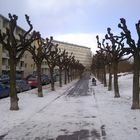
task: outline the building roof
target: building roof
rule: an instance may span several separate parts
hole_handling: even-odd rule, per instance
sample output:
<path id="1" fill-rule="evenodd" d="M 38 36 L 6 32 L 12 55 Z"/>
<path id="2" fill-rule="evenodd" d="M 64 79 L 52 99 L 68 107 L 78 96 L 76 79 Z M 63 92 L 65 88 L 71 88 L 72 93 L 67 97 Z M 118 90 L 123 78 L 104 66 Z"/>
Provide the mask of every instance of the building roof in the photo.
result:
<path id="1" fill-rule="evenodd" d="M 62 44 L 66 45 L 65 44 L 74 46 L 78 47 L 82 47 L 88 49 L 92 49 L 90 47 L 79 45 L 71 43 L 61 41 L 53 40 L 54 43 L 56 43 L 60 44 L 58 43 Z"/>

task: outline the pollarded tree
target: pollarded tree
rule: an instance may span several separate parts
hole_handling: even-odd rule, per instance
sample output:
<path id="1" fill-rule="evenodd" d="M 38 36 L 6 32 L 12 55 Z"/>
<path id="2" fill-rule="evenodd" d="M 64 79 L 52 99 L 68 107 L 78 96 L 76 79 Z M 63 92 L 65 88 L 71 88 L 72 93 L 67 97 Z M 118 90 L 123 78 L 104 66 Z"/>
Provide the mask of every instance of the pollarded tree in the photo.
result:
<path id="1" fill-rule="evenodd" d="M 105 42 L 104 44 L 105 40 L 104 38 L 102 41 L 102 46 L 101 43 L 99 41 L 99 36 L 96 36 L 98 47 L 99 49 L 105 52 L 105 57 L 106 55 L 105 60 L 105 64 L 107 65 L 109 76 L 108 89 L 109 91 L 112 90 L 112 74 L 111 70 L 112 64 L 112 53 L 109 52 L 113 49 L 112 48 L 111 45 L 110 47 L 108 43 L 107 42 L 105 46 Z"/>
<path id="2" fill-rule="evenodd" d="M 66 51 L 65 49 L 63 52 L 59 51 L 61 53 L 58 55 L 57 64 L 58 68 L 59 66 L 59 86 L 62 87 L 62 72 L 64 68 L 65 64 L 65 56 L 67 52 Z"/>
<path id="3" fill-rule="evenodd" d="M 80 60 L 75 60 L 74 66 L 75 70 L 75 78 L 79 78 L 77 77 L 82 78 L 82 75 L 85 69 L 85 66 L 78 61 Z"/>
<path id="4" fill-rule="evenodd" d="M 96 51 L 96 53 L 93 57 L 94 68 L 96 69 L 96 76 L 103 84 L 104 82 L 104 75 L 103 71 L 104 67 L 104 56 L 103 51 Z"/>
<path id="5" fill-rule="evenodd" d="M 128 53 L 124 51 L 124 44 L 123 42 L 125 38 L 124 36 L 114 36 L 112 32 L 111 34 L 111 28 L 108 28 L 107 31 L 108 32 L 105 37 L 107 41 L 108 39 L 111 43 L 110 48 L 108 45 L 109 49 L 107 48 L 109 52 L 111 55 L 113 68 L 114 80 L 114 92 L 115 96 L 113 97 L 120 97 L 118 82 L 118 75 L 117 77 L 118 71 L 118 64 L 119 62 L 130 58 L 123 59 L 123 56 L 127 55 Z"/>
<path id="6" fill-rule="evenodd" d="M 102 49 L 100 47 L 100 44 L 98 38 L 97 40 L 98 48 L 100 48 L 101 49 L 99 51 L 96 51 L 98 56 L 99 61 L 98 59 L 99 62 L 100 60 L 101 75 L 102 73 L 101 80 L 103 83 L 105 88 L 107 86 L 106 77 L 106 69 L 107 61 L 107 57 L 106 52 Z"/>
<path id="7" fill-rule="evenodd" d="M 85 69 L 85 67 L 81 62 L 80 64 L 78 60 L 77 63 L 78 61 L 77 65 L 79 77 L 82 78 L 82 75 Z"/>
<path id="8" fill-rule="evenodd" d="M 65 69 L 64 67 L 65 73 L 65 84 L 67 84 L 67 79 L 69 84 L 70 81 L 70 64 L 72 60 L 73 56 L 72 57 L 73 53 L 72 52 L 70 56 L 68 56 L 68 52 L 65 58 Z"/>
<path id="9" fill-rule="evenodd" d="M 92 59 L 91 70 L 95 77 L 97 77 L 97 68 L 96 64 L 97 58 L 96 56 L 98 55 L 96 54 L 92 56 Z"/>
<path id="10" fill-rule="evenodd" d="M 64 84 L 67 84 L 67 74 L 68 76 L 67 71 L 67 65 L 69 64 L 68 53 L 67 51 L 64 56 Z"/>
<path id="11" fill-rule="evenodd" d="M 15 33 L 17 27 L 17 23 L 18 17 L 15 15 L 13 15 L 9 14 L 9 27 L 6 28 L 6 33 L 2 33 L 1 29 L 0 32 L 0 42 L 4 48 L 8 51 L 9 55 L 10 74 L 10 110 L 18 110 L 19 108 L 18 103 L 18 99 L 16 91 L 16 66 L 19 61 L 23 55 L 27 48 L 31 43 L 37 39 L 37 35 L 38 33 L 34 31 L 32 34 L 30 34 L 33 28 L 33 27 L 29 19 L 29 16 L 25 15 L 26 20 L 28 25 L 29 25 L 29 29 L 27 32 L 26 30 L 24 34 L 18 34 L 18 38 L 17 35 Z"/>
<path id="12" fill-rule="evenodd" d="M 52 40 L 52 38 L 51 36 L 50 41 L 47 37 L 46 42 L 42 39 L 40 34 L 38 34 L 38 40 L 34 41 L 34 43 L 33 43 L 28 47 L 28 51 L 32 54 L 32 57 L 36 65 L 37 70 L 37 74 L 38 88 L 38 97 L 43 97 L 42 88 L 42 81 L 41 77 L 42 73 L 41 68 L 42 63 L 49 50 L 50 45 Z"/>
<path id="13" fill-rule="evenodd" d="M 75 61 L 75 56 L 73 56 L 71 61 L 70 64 L 70 70 L 71 80 L 71 82 L 74 78 L 75 66 L 74 68 L 75 64 L 76 60 Z"/>
<path id="14" fill-rule="evenodd" d="M 72 67 L 72 62 L 75 56 L 73 56 L 73 52 L 69 58 L 67 67 L 67 71 L 68 83 L 70 82 L 70 79 L 72 75 L 71 71 Z"/>
<path id="15" fill-rule="evenodd" d="M 124 18 L 121 18 L 120 20 L 120 24 L 119 22 L 118 27 L 122 29 L 123 33 L 122 31 L 121 35 L 126 38 L 126 41 L 129 46 L 129 48 L 125 48 L 125 50 L 127 53 L 131 53 L 133 56 L 134 60 L 133 81 L 133 92 L 132 107 L 130 108 L 135 109 L 140 109 L 139 93 L 139 78 L 140 62 L 139 64 L 140 58 L 140 19 L 136 25 L 136 29 L 138 36 L 138 40 L 136 43 L 135 40 L 132 38 L 130 30 L 127 27 L 126 22 Z"/>
<path id="16" fill-rule="evenodd" d="M 100 50 L 98 51 L 99 55 L 102 55 L 100 56 L 102 60 L 102 64 L 103 78 L 103 83 L 105 88 L 107 86 L 106 73 L 107 57 L 107 53 L 104 51 Z"/>
<path id="17" fill-rule="evenodd" d="M 53 92 L 55 90 L 54 81 L 54 69 L 56 65 L 57 67 L 57 61 L 59 57 L 59 53 L 58 44 L 50 43 L 49 47 L 48 48 L 48 53 L 46 53 L 45 58 L 49 67 L 51 82 L 51 88 Z"/>

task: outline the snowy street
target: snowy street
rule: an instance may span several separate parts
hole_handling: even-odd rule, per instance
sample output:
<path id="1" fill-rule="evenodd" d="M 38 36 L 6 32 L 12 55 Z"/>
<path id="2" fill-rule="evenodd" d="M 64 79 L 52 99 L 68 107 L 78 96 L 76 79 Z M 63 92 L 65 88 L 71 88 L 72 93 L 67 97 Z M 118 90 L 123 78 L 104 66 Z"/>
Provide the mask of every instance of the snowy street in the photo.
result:
<path id="1" fill-rule="evenodd" d="M 89 77 L 85 77 L 80 80 L 70 89 L 61 96 L 60 96 L 54 100 L 48 105 L 46 105 L 37 112 L 30 118 L 26 121 L 20 124 L 13 129 L 9 131 L 7 135 L 3 138 L 6 139 L 14 139 L 12 140 L 19 139 L 38 139 L 43 140 L 41 139 L 54 140 L 77 140 L 82 139 L 80 140 L 91 139 L 100 139 L 100 123 L 97 116 L 96 102 L 92 94 L 88 92 Z M 16 132 L 16 135 L 13 133 Z"/>
<path id="2" fill-rule="evenodd" d="M 98 80 L 97 82 L 97 86 L 93 86 L 91 80 L 88 75 L 87 75 L 78 81 L 74 81 L 60 88 L 56 84 L 56 91 L 50 91 L 49 85 L 43 87 L 44 98 L 38 98 L 36 94 L 36 89 L 23 93 L 19 94 L 20 101 L 19 102 L 20 110 L 15 112 L 9 111 L 9 98 L 0 100 L 0 122 L 1 126 L 0 133 L 0 140 L 103 140 L 101 139 L 108 140 L 139 140 L 140 134 L 140 110 L 134 110 L 136 111 L 130 109 L 131 105 L 131 96 L 124 91 L 130 91 L 130 89 L 128 90 L 128 85 L 132 83 L 128 80 L 131 79 L 132 75 L 129 75 L 120 77 L 120 92 L 122 93 L 122 97 L 119 99 L 113 99 L 113 92 L 108 92 Z M 126 85 L 121 84 L 127 79 Z"/>

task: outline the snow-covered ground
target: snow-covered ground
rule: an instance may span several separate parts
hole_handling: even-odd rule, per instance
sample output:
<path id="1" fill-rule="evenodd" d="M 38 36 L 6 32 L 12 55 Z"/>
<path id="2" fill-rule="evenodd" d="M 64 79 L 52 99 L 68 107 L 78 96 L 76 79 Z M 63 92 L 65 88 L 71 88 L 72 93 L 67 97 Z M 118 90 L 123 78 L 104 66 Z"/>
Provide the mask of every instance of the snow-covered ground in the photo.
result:
<path id="1" fill-rule="evenodd" d="M 95 91 L 97 100 L 99 115 L 101 119 L 103 124 L 105 124 L 106 128 L 107 136 L 107 140 L 140 140 L 140 110 L 131 110 L 132 100 L 132 79 L 133 75 L 132 74 L 124 75 L 126 74 L 121 74 L 120 78 L 119 76 L 119 81 L 120 93 L 121 97 L 119 98 L 113 98 L 114 96 L 113 92 L 107 91 L 107 88 L 104 88 L 100 83 L 96 84 L 99 85 L 94 88 Z"/>
<path id="2" fill-rule="evenodd" d="M 1 99 L 0 102 L 0 140 L 2 137 L 2 135 L 6 135 L 4 139 L 12 140 L 10 139 L 24 140 L 28 139 L 29 140 L 40 138 L 44 140 L 47 136 L 48 140 L 52 138 L 54 139 L 58 136 L 66 134 L 68 135 L 74 132 L 76 133 L 80 130 L 91 130 L 94 134 L 96 136 L 100 135 L 104 132 L 106 133 L 105 139 L 103 136 L 102 139 L 111 140 L 140 140 L 140 110 L 131 110 L 132 96 L 132 74 L 125 75 L 119 76 L 119 82 L 120 92 L 121 98 L 114 98 L 113 91 L 109 91 L 97 80 L 97 86 L 92 86 L 90 78 L 89 83 L 89 96 L 83 96 L 74 98 L 66 96 L 67 92 L 72 88 L 77 81 L 74 81 L 67 85 L 64 85 L 61 89 L 56 84 L 56 91 L 51 92 L 49 85 L 43 87 L 44 98 L 37 97 L 36 93 L 36 89 L 26 92 L 19 94 L 19 103 L 20 111 L 9 111 L 9 98 Z M 100 131 L 104 130 L 100 128 L 105 128 L 105 131 Z"/>

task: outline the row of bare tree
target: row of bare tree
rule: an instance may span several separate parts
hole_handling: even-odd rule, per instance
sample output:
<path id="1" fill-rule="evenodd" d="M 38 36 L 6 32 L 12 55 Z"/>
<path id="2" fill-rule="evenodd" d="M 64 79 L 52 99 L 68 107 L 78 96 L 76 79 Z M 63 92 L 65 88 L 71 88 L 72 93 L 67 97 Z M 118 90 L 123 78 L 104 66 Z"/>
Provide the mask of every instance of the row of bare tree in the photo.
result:
<path id="1" fill-rule="evenodd" d="M 15 35 L 15 31 L 17 27 L 17 24 L 18 16 L 9 14 L 9 27 L 6 28 L 6 33 L 5 33 L 0 30 L 0 43 L 1 43 L 3 48 L 4 48 L 8 51 L 9 55 L 10 75 L 10 110 L 19 110 L 17 93 L 16 90 L 16 68 L 17 64 L 22 57 L 25 51 L 29 51 L 32 55 L 32 57 L 36 65 L 38 77 L 38 97 L 43 97 L 41 79 L 41 73 L 42 75 L 41 68 L 41 64 L 45 58 L 49 67 L 51 78 L 51 86 L 52 90 L 55 90 L 53 74 L 54 74 L 54 69 L 56 66 L 59 67 L 59 78 L 60 88 L 62 85 L 62 71 L 65 71 L 65 84 L 71 80 L 73 80 L 79 74 L 84 70 L 84 66 L 77 60 L 75 60 L 75 58 L 71 52 L 70 56 L 66 50 L 61 51 L 63 50 L 58 49 L 58 45 L 53 43 L 53 37 L 50 37 L 50 39 L 46 38 L 45 40 L 41 37 L 40 33 L 35 31 L 32 32 L 33 28 L 33 27 L 29 19 L 29 16 L 25 15 L 26 20 L 29 27 L 28 31 L 27 32 L 26 30 L 24 34 L 18 34 L 18 39 L 16 33 Z"/>
<path id="2" fill-rule="evenodd" d="M 108 70 L 109 75 L 108 90 L 112 90 L 112 75 L 113 73 L 114 80 L 113 85 L 114 83 L 114 92 L 115 96 L 113 97 L 120 97 L 118 82 L 118 65 L 120 61 L 123 61 L 128 59 L 131 57 L 133 57 L 134 62 L 133 63 L 133 82 L 132 101 L 132 105 L 131 109 L 140 109 L 139 86 L 139 81 L 140 61 L 140 21 L 135 25 L 138 36 L 138 40 L 137 42 L 132 38 L 131 33 L 126 24 L 126 20 L 123 18 L 121 18 L 119 23 L 118 26 L 122 31 L 121 33 L 120 31 L 120 35 L 115 35 L 111 32 L 111 28 L 107 28 L 107 34 L 105 35 L 105 39 L 102 40 L 102 43 L 100 43 L 98 34 L 96 37 L 97 39 L 97 43 L 99 50 L 93 57 L 92 66 L 91 66 L 94 73 L 97 77 L 104 85 L 105 86 L 107 86 L 106 77 L 106 70 Z"/>

